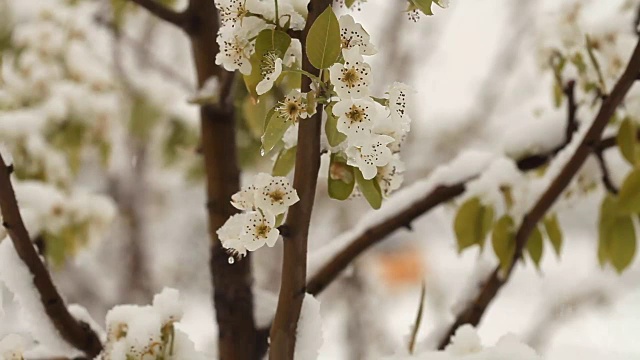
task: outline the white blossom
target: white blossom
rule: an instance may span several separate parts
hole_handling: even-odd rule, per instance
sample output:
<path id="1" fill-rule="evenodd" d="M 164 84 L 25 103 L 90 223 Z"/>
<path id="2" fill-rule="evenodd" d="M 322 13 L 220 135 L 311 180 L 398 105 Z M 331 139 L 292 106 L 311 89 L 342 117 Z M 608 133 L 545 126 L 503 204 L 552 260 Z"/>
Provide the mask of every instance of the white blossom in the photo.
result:
<path id="1" fill-rule="evenodd" d="M 405 166 L 398 153 L 394 153 L 388 164 L 378 168 L 377 178 L 383 195 L 387 197 L 394 191 L 400 187 L 404 179 Z"/>
<path id="2" fill-rule="evenodd" d="M 275 227 L 275 215 L 266 212 L 254 211 L 246 214 L 244 226 L 244 233 L 240 236 L 240 240 L 248 251 L 254 251 L 264 246 L 265 244 L 270 247 L 274 246 L 279 236 L 279 232 Z"/>
<path id="3" fill-rule="evenodd" d="M 10 334 L 3 337 L 0 341 L 0 359 L 5 360 L 23 360 L 23 353 L 26 349 L 27 343 L 26 339 L 21 336 L 17 334 Z"/>
<path id="4" fill-rule="evenodd" d="M 371 130 L 378 113 L 376 103 L 368 99 L 344 99 L 335 104 L 332 111 L 334 115 L 338 117 L 337 128 L 340 132 L 347 135 L 349 143 L 357 143 L 362 139 L 368 139 L 371 135 Z"/>
<path id="5" fill-rule="evenodd" d="M 407 113 L 407 103 L 411 94 L 415 91 L 407 85 L 396 81 L 389 89 L 389 96 L 388 105 L 390 112 L 391 119 L 395 122 L 399 123 L 404 132 L 408 132 L 410 128 L 411 119 Z"/>
<path id="6" fill-rule="evenodd" d="M 229 71 L 239 70 L 243 74 L 248 76 L 251 72 L 251 65 L 249 59 L 253 50 L 254 45 L 250 40 L 251 37 L 257 35 L 252 32 L 245 29 L 237 29 L 230 27 L 221 28 L 218 34 L 217 41 L 220 47 L 220 51 L 216 56 L 215 63 L 222 66 Z"/>
<path id="7" fill-rule="evenodd" d="M 364 29 L 361 24 L 355 22 L 351 15 L 344 15 L 339 18 L 341 44 L 343 49 L 350 49 L 358 45 L 361 55 L 373 55 L 377 53 L 375 46 L 370 41 L 370 36 Z"/>
<path id="8" fill-rule="evenodd" d="M 258 0 L 215 0 L 216 7 L 218 8 L 223 26 L 235 28 L 244 27 L 255 27 L 265 22 L 261 19 L 254 16 L 247 16 L 251 13 L 256 14 L 262 14 L 266 9 L 266 4 Z"/>
<path id="9" fill-rule="evenodd" d="M 278 107 L 277 105 L 276 110 L 286 121 L 290 121 L 296 123 L 302 118 L 307 118 L 310 114 L 307 113 L 306 103 L 303 98 L 302 93 L 297 89 L 292 89 L 289 93 L 283 100 L 279 102 Z"/>
<path id="10" fill-rule="evenodd" d="M 247 223 L 249 215 L 247 213 L 233 214 L 216 232 L 223 247 L 237 256 L 245 256 L 247 251 L 245 243 L 241 238 L 245 231 L 245 224 Z"/>
<path id="11" fill-rule="evenodd" d="M 299 198 L 295 189 L 290 185 L 289 180 L 285 177 L 272 177 L 257 187 L 256 194 L 256 206 L 263 211 L 274 215 L 278 215 L 283 213 L 292 205 L 299 201 Z"/>
<path id="12" fill-rule="evenodd" d="M 274 83 L 282 73 L 282 63 L 284 62 L 273 53 L 269 53 L 264 56 L 262 61 L 260 70 L 262 79 L 256 86 L 256 91 L 258 95 L 262 95 L 268 91 L 273 87 Z"/>
<path id="13" fill-rule="evenodd" d="M 283 136 L 283 140 L 285 149 L 290 149 L 297 145 L 297 139 L 299 127 L 299 123 L 294 123 L 293 125 L 288 128 L 285 132 Z"/>
<path id="14" fill-rule="evenodd" d="M 346 149 L 347 161 L 347 165 L 355 166 L 359 168 L 362 174 L 365 179 L 373 179 L 378 173 L 378 167 L 386 165 L 391 161 L 393 157 L 391 151 L 387 146 L 387 144 L 394 141 L 392 137 L 384 135 L 373 135 L 367 142 L 359 146 L 350 146 Z"/>
<path id="15" fill-rule="evenodd" d="M 284 55 L 283 59 L 284 65 L 291 67 L 295 65 L 301 66 L 302 60 L 302 48 L 300 40 L 296 39 L 292 39 L 290 44 Z"/>
<path id="16" fill-rule="evenodd" d="M 240 210 L 245 210 L 250 211 L 256 209 L 256 191 L 258 184 L 267 184 L 271 178 L 271 175 L 264 173 L 259 173 L 252 179 L 252 183 L 244 187 L 238 192 L 232 195 L 232 199 L 231 204 L 235 207 Z"/>
<path id="17" fill-rule="evenodd" d="M 369 92 L 369 87 L 371 80 L 371 69 L 369 64 L 365 63 L 360 52 L 360 47 L 357 45 L 349 49 L 344 49 L 342 53 L 345 61 L 344 64 L 336 63 L 330 67 L 330 79 L 338 96 L 343 99 L 350 98 L 362 98 L 368 96 Z"/>

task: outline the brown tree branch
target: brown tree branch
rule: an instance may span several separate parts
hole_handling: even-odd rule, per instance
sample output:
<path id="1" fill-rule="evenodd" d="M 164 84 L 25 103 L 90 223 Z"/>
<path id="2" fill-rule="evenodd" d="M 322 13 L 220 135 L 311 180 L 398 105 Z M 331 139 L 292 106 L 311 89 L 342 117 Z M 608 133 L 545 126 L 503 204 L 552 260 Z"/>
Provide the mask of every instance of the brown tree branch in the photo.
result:
<path id="1" fill-rule="evenodd" d="M 443 349 L 449 342 L 451 337 L 460 325 L 467 324 L 477 326 L 487 308 L 502 287 L 508 280 L 516 264 L 521 257 L 529 237 L 539 222 L 570 183 L 598 142 L 603 131 L 640 72 L 640 42 L 638 42 L 626 69 L 618 81 L 610 95 L 604 100 L 594 121 L 581 142 L 569 160 L 538 201 L 524 218 L 515 238 L 516 246 L 512 262 L 506 274 L 500 274 L 500 266 L 496 269 L 483 285 L 479 294 L 459 315 L 440 342 L 438 348 Z"/>
<path id="2" fill-rule="evenodd" d="M 617 187 L 613 182 L 611 178 L 608 166 L 604 157 L 603 151 L 599 150 L 594 150 L 594 154 L 598 162 L 601 173 L 601 177 L 603 184 L 608 192 L 615 195 L 619 191 Z"/>
<path id="3" fill-rule="evenodd" d="M 325 265 L 310 279 L 307 285 L 307 291 L 311 294 L 316 295 L 323 291 L 350 263 L 367 249 L 385 238 L 396 230 L 406 226 L 419 216 L 426 213 L 434 207 L 450 200 L 461 194 L 465 191 L 465 181 L 454 185 L 442 185 L 437 187 L 426 196 L 400 212 L 384 221 L 373 226 L 365 231 Z"/>
<path id="4" fill-rule="evenodd" d="M 567 109 L 567 125 L 566 129 L 565 140 L 567 144 L 571 142 L 573 135 L 578 129 L 578 124 L 576 116 L 577 108 L 575 97 L 575 81 L 573 80 L 568 81 L 563 90 L 568 102 Z"/>
<path id="5" fill-rule="evenodd" d="M 452 185 L 439 185 L 432 191 L 409 206 L 383 222 L 369 228 L 356 238 L 350 244 L 316 272 L 309 280 L 307 284 L 307 292 L 314 295 L 321 293 L 354 260 L 361 254 L 372 246 L 383 240 L 389 235 L 401 228 L 408 227 L 418 217 L 425 214 L 435 207 L 454 199 L 465 191 L 467 182 L 475 178 Z M 547 153 L 531 155 L 517 161 L 516 165 L 520 171 L 528 171 L 537 169 L 544 165 L 569 143 L 565 142 Z M 615 136 L 602 139 L 595 147 L 594 151 L 602 152 L 616 145 Z M 637 133 L 637 138 L 640 139 L 640 129 Z"/>
<path id="6" fill-rule="evenodd" d="M 418 217 L 425 214 L 433 208 L 441 204 L 449 201 L 460 195 L 465 191 L 467 183 L 477 177 L 473 177 L 465 181 L 451 185 L 439 185 L 432 191 L 409 206 L 383 222 L 371 227 L 364 232 L 320 269 L 307 283 L 307 291 L 315 296 L 321 292 L 357 257 L 372 246 L 383 240 L 389 235 L 400 228 L 407 227 Z M 533 155 L 518 160 L 516 164 L 519 170 L 524 171 L 535 170 L 548 163 L 551 158 L 568 144 L 564 143 L 546 153 Z M 597 149 L 601 152 L 615 145 L 615 137 L 609 137 L 602 140 Z M 640 139 L 640 130 L 637 135 Z"/>
<path id="7" fill-rule="evenodd" d="M 284 239 L 283 260 L 280 292 L 275 317 L 270 333 L 271 344 L 269 356 L 270 360 L 293 360 L 296 340 L 296 331 L 306 287 L 306 278 L 308 234 L 315 195 L 318 173 L 320 166 L 320 142 L 323 105 L 318 104 L 315 114 L 310 118 L 300 122 L 298 134 L 298 148 L 296 156 L 295 171 L 293 186 L 299 194 L 300 201 L 292 206 L 288 214 L 285 224 L 289 231 L 289 236 Z M 308 6 L 308 14 L 306 25 L 300 38 L 303 50 L 302 69 L 318 76 L 321 72 L 312 66 L 306 54 L 306 39 L 310 28 L 320 14 L 331 4 L 331 0 L 311 0 Z M 307 92 L 311 91 L 311 80 L 303 75 L 302 80 L 301 92 Z"/>
<path id="8" fill-rule="evenodd" d="M 180 28 L 184 29 L 186 25 L 187 20 L 187 16 L 186 12 L 178 12 L 160 3 L 155 0 L 129 0 L 135 3 L 144 8 L 152 14 L 157 17 Z"/>
<path id="9" fill-rule="evenodd" d="M 45 311 L 49 318 L 64 340 L 91 358 L 96 356 L 102 351 L 102 345 L 98 337 L 88 325 L 74 318 L 69 312 L 63 300 L 52 281 L 49 273 L 35 249 L 30 237 L 21 217 L 18 205 L 10 179 L 10 169 L 0 154 L 0 209 L 3 219 L 3 225 L 11 239 L 17 254 L 27 267 L 33 276 L 33 283 L 39 294 Z"/>
<path id="10" fill-rule="evenodd" d="M 218 328 L 218 353 L 220 360 L 259 360 L 266 350 L 264 344 L 265 335 L 256 329 L 253 314 L 253 296 L 251 288 L 252 281 L 250 256 L 232 265 L 228 261 L 228 254 L 219 241 L 216 232 L 236 210 L 229 202 L 230 197 L 240 189 L 240 172 L 238 167 L 236 150 L 234 108 L 232 104 L 222 101 L 218 106 L 206 105 L 200 107 L 201 127 L 201 153 L 203 154 L 206 177 L 207 206 L 210 241 L 210 270 L 212 279 L 214 303 Z M 228 98 L 234 74 L 225 71 L 213 62 L 220 49 L 215 39 L 220 25 L 219 14 L 213 0 L 191 0 L 186 10 L 178 12 L 169 9 L 153 0 L 130 0 L 145 8 L 153 14 L 177 26 L 186 32 L 190 39 L 199 89 L 211 77 L 218 77 L 223 85 L 222 99 Z"/>
<path id="11" fill-rule="evenodd" d="M 208 105 L 200 108 L 201 124 L 201 138 L 206 176 L 206 188 L 208 217 L 211 246 L 210 270 L 213 284 L 214 300 L 218 330 L 218 352 L 220 360 L 259 360 L 265 350 L 258 341 L 260 335 L 256 329 L 253 314 L 253 295 L 251 289 L 252 280 L 250 256 L 231 265 L 228 261 L 228 254 L 219 241 L 216 232 L 236 210 L 230 203 L 231 196 L 239 190 L 240 186 L 235 140 L 236 132 L 233 106 L 224 101 L 216 106 Z M 233 80 L 233 73 L 228 73 L 214 63 L 214 59 L 219 50 L 216 37 L 220 24 L 217 10 L 212 0 L 191 0 L 184 14 L 183 28 L 190 37 L 198 84 L 200 88 L 211 76 L 217 76 L 223 85 L 223 93 L 221 98 L 226 99 Z"/>

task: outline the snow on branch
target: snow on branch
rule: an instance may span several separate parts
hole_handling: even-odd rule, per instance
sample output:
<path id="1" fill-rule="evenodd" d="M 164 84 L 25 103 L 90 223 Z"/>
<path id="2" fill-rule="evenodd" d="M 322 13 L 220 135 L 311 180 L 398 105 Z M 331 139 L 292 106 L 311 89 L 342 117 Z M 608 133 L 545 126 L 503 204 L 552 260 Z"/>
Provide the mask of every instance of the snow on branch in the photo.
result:
<path id="1" fill-rule="evenodd" d="M 53 283 L 50 275 L 33 245 L 20 213 L 13 187 L 10 180 L 11 169 L 0 155 L 0 208 L 3 220 L 3 225 L 12 241 L 13 247 L 8 243 L 2 244 L 2 270 L 0 274 L 3 280 L 15 293 L 22 303 L 33 314 L 44 312 L 45 321 L 50 321 L 63 339 L 74 347 L 92 358 L 99 354 L 102 349 L 101 343 L 98 337 L 92 330 L 88 324 L 76 320 L 69 312 L 64 302 Z M 47 326 L 39 321 L 37 326 Z"/>
<path id="2" fill-rule="evenodd" d="M 324 290 L 354 259 L 372 246 L 383 240 L 392 233 L 401 228 L 411 228 L 411 222 L 440 204 L 445 203 L 464 193 L 468 182 L 477 178 L 487 163 L 464 160 L 462 156 L 441 170 L 437 170 L 431 178 L 416 183 L 399 191 L 386 201 L 380 210 L 372 211 L 366 216 L 352 229 L 339 236 L 335 240 L 312 255 L 309 260 L 310 275 L 307 285 L 307 292 L 316 295 Z M 516 162 L 517 168 L 521 171 L 528 171 L 540 168 L 567 146 L 569 142 L 564 142 L 550 151 L 525 157 Z M 600 153 L 616 145 L 615 137 L 608 137 L 603 139 L 595 146 L 593 151 Z M 465 167 L 467 173 L 447 178 L 445 174 L 456 166 L 456 161 L 462 166 L 474 163 L 474 167 Z M 463 156 L 473 156 L 471 153 Z M 640 130 L 637 135 L 640 139 Z M 477 169 L 478 164 L 483 165 Z"/>
<path id="3" fill-rule="evenodd" d="M 478 325 L 484 313 L 499 291 L 508 280 L 518 260 L 522 257 L 523 251 L 531 234 L 536 226 L 570 183 L 599 142 L 603 132 L 618 106 L 622 103 L 625 96 L 640 74 L 640 41 L 639 41 L 625 70 L 608 97 L 603 101 L 599 111 L 591 125 L 571 155 L 532 208 L 525 216 L 516 234 L 516 250 L 510 266 L 503 275 L 499 266 L 481 286 L 481 290 L 478 294 L 459 315 L 439 344 L 440 349 L 445 348 L 451 337 L 459 327 L 465 324 Z"/>

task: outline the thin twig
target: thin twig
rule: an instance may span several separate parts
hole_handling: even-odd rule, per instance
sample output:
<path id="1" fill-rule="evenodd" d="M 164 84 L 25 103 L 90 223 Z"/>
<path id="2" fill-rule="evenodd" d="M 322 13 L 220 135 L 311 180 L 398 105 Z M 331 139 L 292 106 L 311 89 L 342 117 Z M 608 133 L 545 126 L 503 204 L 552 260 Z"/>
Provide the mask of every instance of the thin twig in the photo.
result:
<path id="1" fill-rule="evenodd" d="M 33 276 L 33 283 L 40 296 L 41 303 L 47 315 L 64 340 L 90 357 L 93 358 L 101 352 L 102 346 L 98 337 L 87 324 L 77 320 L 70 314 L 62 298 L 53 283 L 50 275 L 35 249 L 21 216 L 13 187 L 10 180 L 9 169 L 0 154 L 0 208 L 3 219 L 3 225 L 11 239 L 17 254 L 27 267 Z"/>
<path id="2" fill-rule="evenodd" d="M 155 0 L 129 0 L 135 3 L 144 8 L 152 14 L 157 17 L 182 29 L 185 29 L 187 19 L 186 12 L 178 12 L 160 3 Z"/>
<path id="3" fill-rule="evenodd" d="M 575 97 L 575 81 L 573 80 L 568 81 L 563 90 L 564 93 L 567 98 L 568 102 L 567 109 L 567 125 L 566 129 L 565 140 L 567 144 L 571 142 L 573 135 L 578 129 L 578 123 L 576 117 L 577 107 Z"/>
<path id="4" fill-rule="evenodd" d="M 285 223 L 290 231 L 290 236 L 284 239 L 283 260 L 280 292 L 275 316 L 271 330 L 269 360 L 293 360 L 296 340 L 296 330 L 306 286 L 307 256 L 308 235 L 315 195 L 318 173 L 320 166 L 320 141 L 323 106 L 319 103 L 315 114 L 309 119 L 300 123 L 298 134 L 298 147 L 296 155 L 295 173 L 293 183 L 294 187 L 298 193 L 300 201 L 292 206 Z M 331 5 L 331 0 L 311 0 L 308 6 L 309 14 L 300 40 L 302 44 L 302 70 L 318 76 L 321 72 L 315 69 L 310 63 L 305 50 L 307 45 L 306 40 L 310 27 L 324 10 Z M 311 80 L 305 75 L 302 79 L 301 92 L 307 92 L 311 90 Z"/>
<path id="5" fill-rule="evenodd" d="M 601 173 L 601 177 L 604 185 L 608 192 L 612 194 L 618 194 L 619 191 L 617 187 L 613 182 L 610 176 L 610 173 L 608 167 L 604 158 L 604 155 L 602 151 L 594 151 L 594 155 L 595 155 L 598 162 Z"/>
<path id="6" fill-rule="evenodd" d="M 638 42 L 626 69 L 618 81 L 610 95 L 604 100 L 596 117 L 591 126 L 569 160 L 538 201 L 523 219 L 515 238 L 516 246 L 512 262 L 505 274 L 502 274 L 499 266 L 484 283 L 479 294 L 457 317 L 455 321 L 446 334 L 439 343 L 438 349 L 443 349 L 449 342 L 458 327 L 464 324 L 470 324 L 475 326 L 479 323 L 487 308 L 502 287 L 508 280 L 516 264 L 521 257 L 529 237 L 539 222 L 570 183 L 582 166 L 591 152 L 593 147 L 599 140 L 603 131 L 640 72 L 640 42 Z"/>
<path id="7" fill-rule="evenodd" d="M 424 309 L 426 290 L 426 284 L 423 278 L 421 286 L 420 298 L 419 303 L 418 309 L 415 322 L 412 331 L 408 348 L 410 354 L 414 353 L 416 342 L 418 332 L 422 321 Z"/>

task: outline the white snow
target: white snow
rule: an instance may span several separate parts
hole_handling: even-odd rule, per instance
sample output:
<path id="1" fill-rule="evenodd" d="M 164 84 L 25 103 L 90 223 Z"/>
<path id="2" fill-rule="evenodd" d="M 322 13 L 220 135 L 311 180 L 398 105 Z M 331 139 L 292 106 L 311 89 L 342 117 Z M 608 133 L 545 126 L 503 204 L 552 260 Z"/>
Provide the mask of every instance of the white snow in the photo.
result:
<path id="1" fill-rule="evenodd" d="M 295 347 L 295 352 L 294 359 L 314 360 L 317 359 L 324 340 L 322 318 L 320 314 L 320 302 L 311 295 L 307 293 L 304 298 L 300 316 L 297 327 L 297 335 Z"/>
<path id="2" fill-rule="evenodd" d="M 458 329 L 453 337 L 451 342 L 444 351 L 440 351 L 436 352 L 432 351 L 419 353 L 412 355 L 402 355 L 386 358 L 386 360 L 409 360 L 413 359 L 420 360 L 541 360 L 542 358 L 537 355 L 535 351 L 520 341 L 513 334 L 509 334 L 502 336 L 494 346 L 487 347 L 483 347 L 479 336 L 474 328 L 469 325 L 464 325 Z"/>
<path id="3" fill-rule="evenodd" d="M 439 185 L 452 185 L 476 177 L 489 166 L 493 157 L 491 153 L 472 150 L 461 154 L 450 163 L 439 167 L 426 179 L 418 181 L 411 185 L 399 190 L 386 200 L 379 210 L 373 210 L 364 215 L 357 225 L 350 230 L 338 236 L 335 240 L 310 254 L 308 261 L 308 277 L 313 276 L 317 270 L 357 238 L 363 234 L 372 226 L 386 220 L 414 204 L 432 191 Z"/>
<path id="4" fill-rule="evenodd" d="M 33 283 L 33 277 L 16 252 L 12 242 L 8 241 L 3 241 L 0 245 L 0 280 L 14 295 L 16 299 L 21 306 L 21 310 L 31 326 L 29 330 L 37 341 L 48 348 L 53 354 L 75 354 L 78 352 L 62 339 L 59 333 L 47 315 L 41 302 L 40 296 Z"/>

